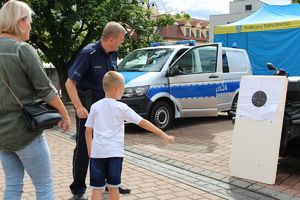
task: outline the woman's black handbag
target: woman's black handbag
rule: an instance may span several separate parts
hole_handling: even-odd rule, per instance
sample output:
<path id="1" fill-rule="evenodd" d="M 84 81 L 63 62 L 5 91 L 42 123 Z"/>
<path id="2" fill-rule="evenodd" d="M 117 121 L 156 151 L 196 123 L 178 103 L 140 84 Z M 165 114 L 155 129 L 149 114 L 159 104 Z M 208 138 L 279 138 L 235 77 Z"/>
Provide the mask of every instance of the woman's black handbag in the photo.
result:
<path id="1" fill-rule="evenodd" d="M 42 102 L 43 101 L 40 101 L 29 104 L 23 104 L 22 111 L 23 109 L 23 114 L 27 127 L 31 129 L 32 130 L 42 130 L 50 128 L 51 128 L 59 123 L 58 122 L 62 119 L 62 117 L 55 108 L 52 107 L 46 103 Z"/>
<path id="2" fill-rule="evenodd" d="M 22 109 L 23 113 L 22 113 L 24 117 L 26 125 L 28 128 L 34 131 L 48 129 L 58 124 L 58 123 L 62 118 L 62 117 L 55 108 L 52 107 L 46 103 L 42 101 L 39 101 L 28 104 L 22 104 L 8 85 L 2 78 L 0 75 L 0 78 L 4 83 L 10 91 Z"/>

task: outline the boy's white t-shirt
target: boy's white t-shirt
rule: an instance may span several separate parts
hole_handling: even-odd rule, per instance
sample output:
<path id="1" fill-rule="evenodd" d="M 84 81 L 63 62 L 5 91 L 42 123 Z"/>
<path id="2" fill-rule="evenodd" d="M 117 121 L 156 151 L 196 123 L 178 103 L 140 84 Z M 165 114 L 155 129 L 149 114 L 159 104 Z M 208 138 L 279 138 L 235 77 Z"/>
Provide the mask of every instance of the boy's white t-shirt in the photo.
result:
<path id="1" fill-rule="evenodd" d="M 124 120 L 131 123 L 138 124 L 143 118 L 140 116 L 128 106 L 126 104 L 110 98 L 105 98 L 98 101 L 91 106 L 90 112 L 85 125 L 86 127 L 93 128 L 93 138 L 91 148 L 91 153 L 90 157 L 93 158 L 124 157 Z"/>

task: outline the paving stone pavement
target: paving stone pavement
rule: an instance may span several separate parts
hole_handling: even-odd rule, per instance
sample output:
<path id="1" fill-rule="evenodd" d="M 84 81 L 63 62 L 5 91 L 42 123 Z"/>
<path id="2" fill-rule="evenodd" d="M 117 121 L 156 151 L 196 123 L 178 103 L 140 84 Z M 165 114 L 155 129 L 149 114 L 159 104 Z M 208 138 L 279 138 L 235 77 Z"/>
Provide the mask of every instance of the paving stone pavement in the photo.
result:
<path id="1" fill-rule="evenodd" d="M 122 195 L 122 199 L 202 199 L 266 199 L 300 200 L 300 164 L 299 160 L 287 157 L 279 159 L 276 184 L 270 185 L 260 183 L 242 179 L 235 178 L 230 176 L 228 168 L 233 126 L 226 116 L 223 115 L 217 118 L 200 118 L 176 120 L 172 127 L 166 132 L 176 136 L 176 144 L 165 146 L 161 144 L 159 138 L 140 129 L 130 126 L 126 128 L 125 143 L 126 154 L 124 162 L 123 184 L 133 190 L 131 195 Z M 69 134 L 62 134 L 55 128 L 47 131 L 47 136 L 52 155 L 56 197 L 56 199 L 70 199 L 71 196 L 68 190 L 68 186 L 71 181 L 71 161 L 74 144 L 72 140 L 75 130 L 74 125 Z M 24 199 L 33 199 L 34 194 L 32 185 L 28 181 L 28 176 L 26 178 Z M 0 199 L 3 192 L 3 175 L 0 169 Z M 70 116 L 74 115 L 74 110 L 69 106 Z"/>
<path id="2" fill-rule="evenodd" d="M 128 130 L 126 137 L 126 151 L 134 153 L 162 161 L 167 164 L 179 167 L 185 170 L 203 175 L 207 177 L 222 181 L 228 182 L 232 185 L 236 185 L 242 188 L 277 199 L 300 199 L 300 159 L 289 157 L 280 158 L 278 164 L 276 182 L 274 185 L 270 185 L 252 181 L 231 177 L 229 171 L 229 160 L 233 128 L 232 122 L 222 115 L 217 118 L 204 118 L 184 119 L 175 121 L 174 125 L 167 132 L 176 136 L 177 144 L 163 147 L 157 143 L 157 139 L 152 135 L 145 132 L 141 135 L 143 131 L 138 129 Z"/>
<path id="3" fill-rule="evenodd" d="M 213 200 L 224 199 L 217 196 L 172 179 L 160 174 L 155 173 L 126 161 L 125 157 L 122 180 L 126 183 L 126 187 L 132 188 L 132 193 L 129 195 L 121 195 L 121 199 L 128 200 L 140 199 L 149 200 L 162 200 L 175 199 L 179 200 L 190 199 L 201 200 L 208 199 Z M 55 199 L 68 200 L 72 200 L 68 187 L 72 179 L 71 168 L 71 163 L 72 153 L 74 146 L 74 142 L 56 135 L 51 131 L 47 131 L 47 137 L 52 159 L 52 164 L 55 188 Z M 34 189 L 28 176 L 25 176 L 25 180 L 23 198 L 25 200 L 31 200 L 35 199 Z M 3 171 L 0 169 L 0 198 L 3 199 L 3 190 L 4 182 Z M 90 190 L 86 190 L 89 197 L 90 197 Z M 107 193 L 104 198 L 107 199 Z"/>

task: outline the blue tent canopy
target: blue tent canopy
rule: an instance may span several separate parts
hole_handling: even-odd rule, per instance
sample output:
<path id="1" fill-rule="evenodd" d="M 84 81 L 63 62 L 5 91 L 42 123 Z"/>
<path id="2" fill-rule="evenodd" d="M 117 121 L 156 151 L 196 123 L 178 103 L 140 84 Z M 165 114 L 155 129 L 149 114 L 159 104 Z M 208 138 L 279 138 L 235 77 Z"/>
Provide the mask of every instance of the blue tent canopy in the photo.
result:
<path id="1" fill-rule="evenodd" d="M 215 27 L 215 31 L 214 42 L 222 42 L 222 45 L 229 47 L 235 45 L 239 48 L 246 49 L 249 55 L 250 61 L 252 65 L 254 74 L 271 74 L 271 71 L 266 68 L 266 63 L 270 62 L 279 68 L 285 69 L 289 74 L 291 76 L 300 76 L 300 56 L 298 57 L 300 50 L 300 4 L 291 4 L 283 6 L 275 5 L 265 5 L 259 10 L 253 14 L 239 21 L 229 24 Z"/>

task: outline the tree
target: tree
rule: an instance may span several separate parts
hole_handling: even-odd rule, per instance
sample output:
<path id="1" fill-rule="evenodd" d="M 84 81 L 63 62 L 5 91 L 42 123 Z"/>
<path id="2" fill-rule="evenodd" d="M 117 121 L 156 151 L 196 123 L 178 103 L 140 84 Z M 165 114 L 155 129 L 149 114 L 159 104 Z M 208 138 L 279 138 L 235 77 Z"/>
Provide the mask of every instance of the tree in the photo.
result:
<path id="1" fill-rule="evenodd" d="M 119 57 L 123 57 L 134 49 L 142 47 L 148 46 L 150 41 L 162 40 L 155 32 L 155 28 L 161 24 L 170 24 L 174 23 L 167 15 L 165 20 L 161 19 L 157 20 L 149 20 L 150 11 L 141 7 L 138 0 L 23 0 L 31 6 L 35 13 L 33 20 L 32 29 L 29 43 L 42 52 L 42 57 L 45 62 L 51 62 L 56 68 L 62 88 L 63 100 L 67 102 L 68 98 L 64 84 L 67 78 L 67 71 L 70 65 L 72 64 L 80 50 L 87 44 L 100 38 L 103 29 L 106 23 L 110 21 L 120 22 L 130 32 L 126 35 L 124 43 L 118 51 Z M 1 6 L 7 0 L 0 0 Z"/>
<path id="2" fill-rule="evenodd" d="M 292 3 L 299 3 L 300 5 L 300 0 L 292 0 Z"/>
<path id="3" fill-rule="evenodd" d="M 144 26 L 149 27 L 148 22 L 143 17 L 143 11 L 136 2 L 128 0 L 108 0 L 104 1 L 90 0 L 27 0 L 35 12 L 36 14 L 34 18 L 33 29 L 31 37 L 31 43 L 42 51 L 48 61 L 53 63 L 57 70 L 61 84 L 66 82 L 67 76 L 67 70 L 74 60 L 81 49 L 87 44 L 100 38 L 103 28 L 108 21 L 114 21 L 121 22 L 124 26 L 129 27 L 143 34 L 144 30 L 148 30 Z M 63 99 L 67 100 L 64 84 L 62 84 Z M 131 39 L 127 38 L 125 44 L 129 45 Z M 123 49 L 119 52 L 124 55 L 127 52 Z"/>
<path id="4" fill-rule="evenodd" d="M 153 23 L 145 17 L 147 15 L 147 11 L 140 7 L 137 0 L 23 0 L 31 6 L 35 13 L 33 20 L 31 36 L 29 42 L 43 53 L 43 57 L 44 61 L 53 63 L 58 73 L 60 82 L 62 86 L 63 100 L 68 100 L 64 84 L 67 78 L 67 72 L 68 68 L 72 63 L 81 49 L 87 44 L 100 38 L 103 28 L 107 22 L 112 21 L 120 22 L 124 27 L 134 33 L 134 37 L 126 36 L 124 44 L 119 51 L 121 58 L 133 49 L 146 45 L 146 38 L 153 35 Z M 6 1 L 0 0 L 1 6 Z"/>

